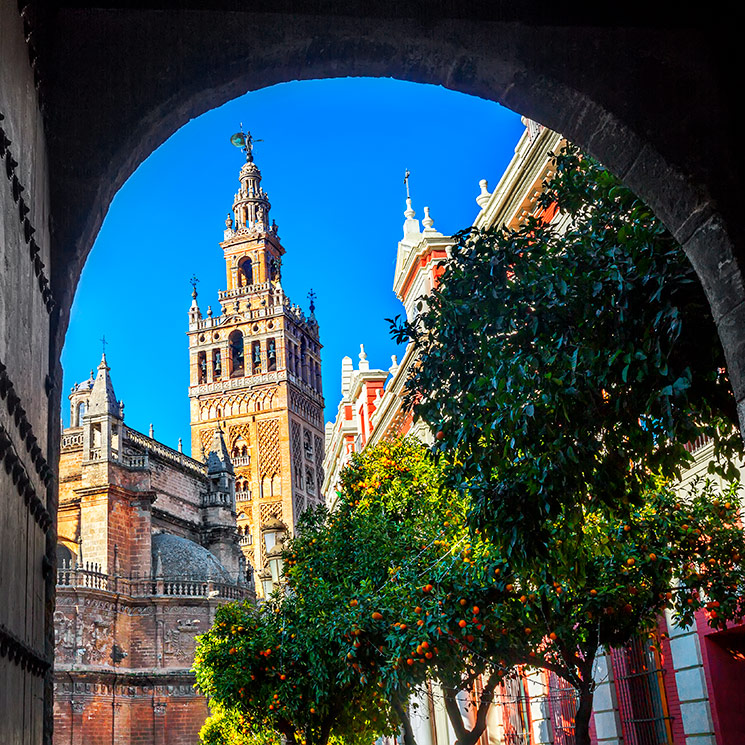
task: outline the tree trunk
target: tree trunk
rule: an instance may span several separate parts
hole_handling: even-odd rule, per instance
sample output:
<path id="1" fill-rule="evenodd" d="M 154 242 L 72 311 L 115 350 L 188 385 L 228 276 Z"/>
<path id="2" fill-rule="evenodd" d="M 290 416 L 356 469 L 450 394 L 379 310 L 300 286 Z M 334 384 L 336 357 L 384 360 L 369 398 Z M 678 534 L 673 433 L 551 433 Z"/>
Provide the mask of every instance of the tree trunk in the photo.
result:
<path id="1" fill-rule="evenodd" d="M 469 731 L 465 726 L 457 699 L 457 689 L 443 687 L 445 706 L 451 723 L 456 734 L 458 745 L 475 745 L 486 728 L 486 717 L 492 702 L 493 693 L 498 679 L 493 675 L 487 682 L 482 691 L 479 702 L 473 728 Z"/>
<path id="2" fill-rule="evenodd" d="M 591 681 L 587 682 L 583 681 L 582 687 L 578 688 L 579 702 L 575 718 L 575 745 L 591 745 L 590 732 L 590 722 L 592 711 L 592 707 L 594 694 Z"/>
<path id="3" fill-rule="evenodd" d="M 404 745 L 417 745 L 414 737 L 410 719 L 405 707 L 405 706 L 398 697 L 394 696 L 392 698 L 391 704 L 398 717 L 403 729 L 404 739 Z"/>

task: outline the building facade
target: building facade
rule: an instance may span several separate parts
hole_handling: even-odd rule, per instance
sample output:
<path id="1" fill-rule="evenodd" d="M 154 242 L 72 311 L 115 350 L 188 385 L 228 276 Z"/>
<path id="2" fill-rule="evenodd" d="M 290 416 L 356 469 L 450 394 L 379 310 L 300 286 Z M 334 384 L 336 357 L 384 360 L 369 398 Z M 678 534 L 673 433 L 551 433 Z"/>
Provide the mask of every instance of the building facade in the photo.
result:
<path id="1" fill-rule="evenodd" d="M 123 404 L 117 401 L 104 356 L 94 376 L 74 387 L 70 395 L 70 427 L 63 431 L 61 446 L 57 590 L 55 612 L 54 745 L 99 745 L 117 743 L 160 745 L 192 745 L 208 713 L 206 700 L 195 692 L 191 670 L 196 636 L 209 628 L 220 603 L 253 596 L 237 535 L 233 467 L 220 429 L 213 429 L 205 463 L 195 460 L 123 424 Z"/>
<path id="2" fill-rule="evenodd" d="M 263 528 L 270 520 L 279 520 L 292 532 L 298 516 L 306 507 L 322 502 L 323 414 L 319 331 L 312 298 L 308 317 L 285 295 L 280 281 L 284 251 L 275 222 L 269 220 L 271 204 L 261 184 L 261 174 L 253 159 L 251 136 L 239 134 L 246 158 L 239 175 L 239 186 L 225 228 L 222 249 L 226 267 L 227 288 L 219 293 L 220 313 L 214 316 L 210 307 L 204 316 L 198 306 L 196 288 L 189 314 L 191 445 L 193 458 L 200 460 L 216 426 L 222 426 L 235 471 L 238 519 L 244 553 L 252 567 L 262 576 L 270 547 L 261 537 Z"/>
<path id="3" fill-rule="evenodd" d="M 669 613 L 660 618 L 656 634 L 598 655 L 594 675 L 597 682 L 591 732 L 596 745 L 737 745 L 745 741 L 745 711 L 733 702 L 733 692 L 745 689 L 745 625 L 720 632 L 711 630 L 702 611 L 691 628 L 677 627 Z M 432 433 L 421 423 L 415 424 L 403 401 L 405 383 L 415 358 L 411 344 L 401 360 L 386 370 L 371 370 L 364 353 L 356 370 L 349 356 L 342 361 L 342 396 L 334 422 L 327 422 L 324 493 L 328 505 L 334 504 L 340 471 L 353 454 L 384 439 L 409 433 L 428 443 Z M 570 685 L 550 672 L 525 668 L 497 689 L 481 745 L 573 745 L 576 695 Z M 526 119 L 526 129 L 502 178 L 491 193 L 483 179 L 476 200 L 479 210 L 472 225 L 481 229 L 502 225 L 514 228 L 530 215 L 552 222 L 562 219 L 553 211 L 536 207 L 543 181 L 551 175 L 551 153 L 560 150 L 563 137 Z M 404 307 L 408 320 L 413 320 L 438 280 L 441 262 L 453 240 L 436 232 L 426 207 L 422 230 L 407 198 L 403 237 L 398 246 L 393 288 Z M 417 742 L 429 745 L 454 745 L 457 739 L 435 686 L 419 692 L 411 714 Z M 697 475 L 705 474 L 712 455 L 712 443 L 698 442 L 691 445 L 696 465 L 684 475 L 682 487 Z M 471 721 L 475 708 L 462 701 L 462 716 Z M 476 684 L 473 697 L 480 693 Z"/>

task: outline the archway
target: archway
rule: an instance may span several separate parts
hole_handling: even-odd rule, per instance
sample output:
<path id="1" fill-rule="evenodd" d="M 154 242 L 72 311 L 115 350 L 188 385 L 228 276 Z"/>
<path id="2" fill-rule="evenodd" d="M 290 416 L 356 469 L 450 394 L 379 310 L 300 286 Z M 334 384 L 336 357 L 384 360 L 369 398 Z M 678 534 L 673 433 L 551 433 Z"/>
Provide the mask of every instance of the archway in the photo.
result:
<path id="1" fill-rule="evenodd" d="M 13 447 L 11 469 L 23 475 L 2 482 L 3 494 L 29 508 L 13 509 L 0 564 L 12 569 L 21 553 L 36 570 L 12 575 L 7 606 L 28 609 L 34 627 L 9 619 L 14 661 L 7 662 L 5 636 L 1 664 L 14 672 L 7 689 L 20 690 L 27 679 L 33 687 L 23 710 L 0 696 L 0 708 L 12 713 L 0 732 L 23 742 L 39 742 L 43 734 L 41 702 L 51 694 L 39 684 L 51 659 L 50 618 L 54 545 L 53 530 L 56 487 L 50 465 L 56 462 L 59 438 L 60 373 L 59 358 L 75 286 L 86 256 L 114 193 L 148 153 L 190 118 L 247 90 L 286 80 L 343 75 L 394 76 L 419 82 L 431 82 L 496 100 L 566 135 L 604 162 L 645 200 L 683 244 L 708 294 L 728 360 L 734 392 L 744 417 L 745 284 L 742 273 L 743 230 L 738 216 L 744 190 L 738 180 L 738 139 L 732 135 L 734 97 L 728 84 L 739 69 L 734 29 L 665 28 L 658 17 L 643 29 L 630 14 L 607 29 L 581 11 L 556 18 L 557 8 L 539 3 L 526 8 L 476 3 L 461 7 L 444 1 L 424 4 L 303 2 L 254 3 L 250 12 L 237 10 L 238 3 L 190 3 L 185 11 L 163 1 L 157 10 L 71 7 L 32 2 L 21 6 L 2 0 L 3 88 L 0 94 L 2 125 L 19 165 L 1 187 L 9 193 L 12 174 L 24 188 L 29 215 L 7 212 L 9 259 L 2 276 L 3 330 L 0 357 L 3 391 L 13 393 L 8 432 L 20 444 L 29 432 L 40 451 Z M 40 253 L 27 258 L 33 229 Z"/>

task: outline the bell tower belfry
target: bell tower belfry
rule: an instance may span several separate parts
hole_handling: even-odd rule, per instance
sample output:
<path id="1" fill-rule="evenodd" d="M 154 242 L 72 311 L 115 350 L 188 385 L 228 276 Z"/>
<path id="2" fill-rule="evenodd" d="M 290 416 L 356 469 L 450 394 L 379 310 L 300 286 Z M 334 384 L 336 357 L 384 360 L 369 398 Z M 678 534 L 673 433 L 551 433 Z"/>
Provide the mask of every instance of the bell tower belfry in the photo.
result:
<path id="1" fill-rule="evenodd" d="M 240 133 L 231 139 L 242 148 L 246 158 L 239 175 L 240 186 L 225 224 L 222 248 L 226 266 L 226 289 L 218 293 L 220 312 L 216 316 L 210 307 L 203 316 L 197 301 L 196 281 L 189 313 L 191 456 L 204 461 L 216 427 L 221 425 L 235 472 L 237 519 L 244 554 L 257 572 L 265 570 L 267 548 L 262 539 L 262 527 L 273 519 L 282 521 L 292 532 L 299 514 L 307 507 L 322 501 L 323 417 L 319 330 L 312 298 L 308 317 L 286 297 L 281 284 L 281 267 L 285 249 L 281 245 L 276 224 L 269 219 L 271 204 L 261 184 L 261 173 L 253 160 L 251 135 Z"/>

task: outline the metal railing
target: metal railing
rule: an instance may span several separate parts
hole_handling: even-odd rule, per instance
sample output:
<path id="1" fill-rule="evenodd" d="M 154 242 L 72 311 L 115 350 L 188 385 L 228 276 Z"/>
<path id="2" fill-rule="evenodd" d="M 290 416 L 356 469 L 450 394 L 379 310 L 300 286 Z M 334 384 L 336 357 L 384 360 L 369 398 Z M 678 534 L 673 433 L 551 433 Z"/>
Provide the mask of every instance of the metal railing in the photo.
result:
<path id="1" fill-rule="evenodd" d="M 642 639 L 636 638 L 621 648 L 611 650 L 611 658 L 625 745 L 673 745 L 671 722 L 667 704 L 664 682 L 665 671 L 654 639 Z"/>
<path id="2" fill-rule="evenodd" d="M 579 703 L 577 690 L 568 682 L 551 671 L 548 676 L 548 703 L 553 733 L 553 745 L 575 745 L 575 729 L 576 715 Z"/>

